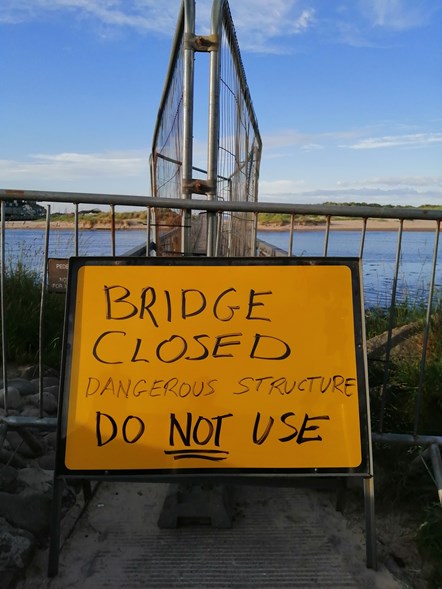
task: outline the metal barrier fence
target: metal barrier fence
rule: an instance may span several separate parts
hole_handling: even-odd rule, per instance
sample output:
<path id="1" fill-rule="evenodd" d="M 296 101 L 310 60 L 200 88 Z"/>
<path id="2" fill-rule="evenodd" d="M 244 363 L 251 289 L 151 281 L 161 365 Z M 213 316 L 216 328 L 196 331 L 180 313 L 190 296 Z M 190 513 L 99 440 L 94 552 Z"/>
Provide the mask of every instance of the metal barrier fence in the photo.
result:
<path id="1" fill-rule="evenodd" d="M 310 234 L 302 229 L 305 217 L 322 216 L 323 224 L 317 229 L 323 237 L 323 256 L 328 256 L 334 232 L 334 223 L 337 217 L 357 220 L 358 251 L 356 255 L 364 259 L 367 234 L 370 230 L 370 219 L 393 219 L 397 221 L 394 273 L 388 295 L 388 308 L 382 310 L 386 323 L 385 332 L 377 339 L 369 340 L 367 353 L 369 361 L 373 441 L 422 446 L 430 457 L 439 491 L 442 493 L 442 469 L 439 449 L 442 443 L 442 433 L 440 423 L 440 406 L 442 394 L 438 369 L 440 365 L 440 344 L 437 330 L 442 326 L 442 312 L 436 278 L 441 265 L 439 261 L 439 240 L 442 211 L 402 208 L 354 206 L 296 205 L 277 203 L 258 203 L 149 198 L 136 196 L 107 196 L 87 194 L 0 190 L 0 201 L 7 201 L 14 198 L 51 203 L 75 203 L 74 223 L 71 230 L 74 240 L 71 254 L 78 255 L 78 204 L 107 204 L 112 214 L 107 255 L 118 255 L 119 230 L 115 221 L 115 207 L 143 207 L 146 211 L 145 243 L 136 254 L 153 255 L 151 212 L 163 209 L 187 210 L 191 216 L 200 213 L 218 215 L 245 213 L 256 220 L 260 212 L 287 213 L 291 219 L 287 232 L 287 251 L 264 244 L 256 243 L 255 255 L 293 255 L 293 244 L 300 244 Z M 421 304 L 420 315 L 411 319 L 404 327 L 398 322 L 402 304 L 397 299 L 398 274 L 403 258 L 403 236 L 410 221 L 428 220 L 433 224 L 433 251 L 426 298 Z M 13 238 L 13 230 L 8 230 L 4 215 L 1 224 L 1 270 L 0 295 L 2 330 L 2 364 L 4 393 L 1 400 L 0 441 L 4 438 L 4 426 L 18 429 L 55 427 L 55 419 L 48 418 L 44 413 L 43 390 L 44 358 L 41 354 L 45 330 L 44 323 L 47 287 L 48 250 L 45 246 L 41 285 L 41 310 L 38 343 L 40 354 L 39 363 L 40 397 L 38 415 L 21 416 L 9 409 L 8 368 L 11 360 L 8 356 L 9 325 L 5 297 L 5 281 L 9 265 L 5 255 L 8 240 Z M 402 360 L 408 362 L 414 376 L 403 381 L 400 370 Z M 53 226 L 48 211 L 45 232 L 48 236 Z M 397 342 L 409 342 L 409 347 L 402 349 Z M 355 255 L 353 251 L 342 251 L 342 256 Z M 163 240 L 170 240 L 172 231 L 168 231 Z M 98 232 L 94 231 L 91 238 L 93 242 Z M 373 310 L 367 309 L 368 320 Z"/>
<path id="2" fill-rule="evenodd" d="M 151 166 L 152 196 L 189 199 L 196 194 L 209 200 L 235 200 L 255 202 L 257 198 L 258 178 L 262 144 L 227 0 L 214 0 L 212 8 L 211 31 L 209 36 L 195 35 L 195 0 L 183 0 L 174 38 L 166 81 L 161 101 L 152 143 Z M 251 255 L 256 231 L 253 214 L 243 212 L 228 212 L 217 216 L 209 212 L 205 222 L 185 209 L 180 214 L 181 244 L 176 253 L 193 253 L 192 245 L 203 230 L 206 235 L 205 246 L 210 255 Z M 194 57 L 196 52 L 210 54 L 208 110 L 207 170 L 193 166 L 194 136 Z M 164 225 L 164 214 L 157 221 L 158 226 Z"/>

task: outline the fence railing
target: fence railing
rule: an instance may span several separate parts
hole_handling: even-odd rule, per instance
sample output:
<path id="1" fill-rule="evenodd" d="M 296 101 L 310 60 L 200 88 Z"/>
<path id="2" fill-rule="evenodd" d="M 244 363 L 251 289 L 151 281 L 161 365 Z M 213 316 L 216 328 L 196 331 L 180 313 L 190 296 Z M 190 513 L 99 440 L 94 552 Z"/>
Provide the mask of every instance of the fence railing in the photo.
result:
<path id="1" fill-rule="evenodd" d="M 120 210 L 131 210 L 135 207 L 143 207 L 146 213 L 145 227 L 142 231 L 144 246 L 137 252 L 155 256 L 163 247 L 163 254 L 173 252 L 174 228 L 164 230 L 163 244 L 153 244 L 153 213 L 166 209 L 186 210 L 203 225 L 207 214 L 222 216 L 228 213 L 245 213 L 257 220 L 259 213 L 286 213 L 290 218 L 285 234 L 286 244 L 278 248 L 257 241 L 254 255 L 294 255 L 294 251 L 308 251 L 302 245 L 312 231 L 305 231 L 305 224 L 314 216 L 316 224 L 321 217 L 323 222 L 315 228 L 315 233 L 322 242 L 322 256 L 336 255 L 331 245 L 336 234 L 335 223 L 342 218 L 352 219 L 356 225 L 352 232 L 357 251 L 342 249 L 338 255 L 360 257 L 364 263 L 366 252 L 366 245 L 372 219 L 394 219 L 397 226 L 392 234 L 396 242 L 396 251 L 392 263 L 393 273 L 390 282 L 380 284 L 379 298 L 389 302 L 380 309 L 385 327 L 379 337 L 369 340 L 367 354 L 369 359 L 373 440 L 427 447 L 437 477 L 442 477 L 439 448 L 442 443 L 442 426 L 439 418 L 442 389 L 439 372 L 435 372 L 440 356 L 440 333 L 437 329 L 442 328 L 442 308 L 440 300 L 440 271 L 439 240 L 442 211 L 391 207 L 305 205 L 275 203 L 253 203 L 242 201 L 220 201 L 150 198 L 135 196 L 110 196 L 87 194 L 0 190 L 0 200 L 4 202 L 17 198 L 54 204 L 63 203 L 63 208 L 74 205 L 73 225 L 67 232 L 72 235 L 71 250 L 60 256 L 79 255 L 97 255 L 79 248 L 81 205 L 109 205 L 111 220 L 106 251 L 100 253 L 111 256 L 120 255 L 130 248 L 120 246 L 122 231 L 115 220 L 115 206 Z M 41 308 L 39 334 L 35 334 L 39 355 L 40 400 L 37 415 L 21 416 L 11 409 L 8 371 L 13 358 L 8 356 L 9 331 L 13 326 L 9 324 L 5 296 L 5 280 L 13 262 L 7 260 L 8 242 L 15 239 L 13 231 L 3 216 L 1 224 L 1 263 L 0 299 L 1 307 L 3 393 L 0 410 L 2 424 L 13 428 L 55 427 L 55 422 L 45 413 L 43 380 L 45 361 L 42 351 L 45 329 L 48 257 L 61 255 L 45 246 L 39 273 L 41 277 Z M 407 252 L 403 249 L 404 235 L 410 222 L 428 221 L 432 226 L 432 232 L 426 234 L 432 242 L 430 267 L 426 275 L 425 299 L 420 299 L 418 313 L 409 315 L 403 312 L 405 303 L 398 299 L 399 269 L 407 260 Z M 400 351 L 404 341 L 409 343 L 407 357 L 412 374 L 407 369 L 407 379 L 399 371 L 405 352 Z M 41 238 L 44 243 L 44 233 L 51 235 L 56 225 L 48 213 Z M 90 244 L 95 244 L 99 235 L 99 231 L 88 231 Z M 376 310 L 367 307 L 367 325 Z M 14 305 L 16 301 L 10 300 L 7 305 Z M 202 254 L 195 249 L 195 255 Z"/>

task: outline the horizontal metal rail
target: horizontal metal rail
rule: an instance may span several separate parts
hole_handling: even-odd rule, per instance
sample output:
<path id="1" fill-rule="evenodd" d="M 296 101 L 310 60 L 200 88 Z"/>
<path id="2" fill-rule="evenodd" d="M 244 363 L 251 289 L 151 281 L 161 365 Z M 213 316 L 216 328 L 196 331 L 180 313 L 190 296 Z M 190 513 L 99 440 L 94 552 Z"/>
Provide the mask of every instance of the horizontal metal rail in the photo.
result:
<path id="1" fill-rule="evenodd" d="M 62 192 L 12 189 L 0 189 L 0 199 L 7 201 L 17 199 L 32 201 L 105 205 L 110 204 L 137 207 L 174 208 L 190 210 L 201 210 L 213 212 L 231 211 L 244 212 L 271 213 L 284 213 L 298 215 L 305 215 L 360 218 L 362 224 L 363 218 L 374 219 L 421 220 L 442 221 L 442 210 L 384 206 L 380 207 L 337 205 L 313 205 L 307 204 L 224 201 L 209 201 L 195 198 L 190 200 L 165 198 L 154 198 L 147 196 L 114 194 L 109 195 L 93 193 Z"/>

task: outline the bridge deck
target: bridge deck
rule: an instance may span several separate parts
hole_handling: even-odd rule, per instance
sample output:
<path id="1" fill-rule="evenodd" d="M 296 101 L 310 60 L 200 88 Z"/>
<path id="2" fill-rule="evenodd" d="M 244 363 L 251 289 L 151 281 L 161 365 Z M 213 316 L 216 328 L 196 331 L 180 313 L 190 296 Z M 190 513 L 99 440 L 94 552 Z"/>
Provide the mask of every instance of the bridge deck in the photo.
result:
<path id="1" fill-rule="evenodd" d="M 234 486 L 233 491 L 233 525 L 231 529 L 217 529 L 201 525 L 182 526 L 174 530 L 158 529 L 157 520 L 169 486 L 162 484 L 123 483 L 103 483 L 71 533 L 64 541 L 60 556 L 59 575 L 51 580 L 46 579 L 47 551 L 40 552 L 28 572 L 26 580 L 19 585 L 20 589 L 49 588 L 53 589 L 90 588 L 170 589 L 174 587 L 187 588 L 293 588 L 345 588 L 396 589 L 401 587 L 386 570 L 372 571 L 365 568 L 365 543 L 363 535 L 363 516 L 361 507 L 361 532 L 349 531 L 343 516 L 334 508 L 334 493 L 307 489 L 252 486 Z"/>

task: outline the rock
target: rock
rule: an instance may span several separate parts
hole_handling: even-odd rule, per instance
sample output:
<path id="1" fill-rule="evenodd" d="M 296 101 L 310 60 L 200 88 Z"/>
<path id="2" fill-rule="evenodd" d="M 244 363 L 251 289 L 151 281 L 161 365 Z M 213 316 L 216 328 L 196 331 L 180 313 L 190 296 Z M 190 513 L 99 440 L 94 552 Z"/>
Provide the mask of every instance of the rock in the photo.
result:
<path id="1" fill-rule="evenodd" d="M 419 336 L 416 341 L 416 334 L 423 329 L 420 322 L 415 322 L 394 329 L 392 330 L 390 342 L 391 352 L 391 357 L 397 357 L 401 358 L 405 355 L 409 358 L 419 359 L 421 355 L 422 345 L 421 339 Z M 367 357 L 370 359 L 382 359 L 386 352 L 388 340 L 388 331 L 373 337 L 367 341 Z"/>
<path id="2" fill-rule="evenodd" d="M 17 490 L 17 486 L 18 474 L 16 469 L 8 465 L 4 465 L 0 470 L 0 491 L 11 493 L 15 492 Z"/>
<path id="3" fill-rule="evenodd" d="M 43 410 L 49 413 L 49 414 L 53 414 L 57 412 L 58 406 L 57 401 L 52 394 L 45 391 L 43 391 L 42 399 L 43 401 Z M 40 394 L 35 394 L 30 396 L 26 399 L 29 404 L 39 408 L 40 405 Z"/>
<path id="4" fill-rule="evenodd" d="M 8 416 L 16 416 L 20 415 L 20 410 L 16 409 L 14 409 L 8 408 Z M 3 412 L 3 415 L 6 415 L 6 412 Z"/>
<path id="5" fill-rule="evenodd" d="M 54 386 L 59 386 L 59 378 L 55 376 L 44 376 L 43 379 L 43 390 L 47 387 Z M 31 383 L 37 383 L 37 388 L 39 385 L 39 380 L 40 379 L 36 378 L 31 381 Z"/>
<path id="6" fill-rule="evenodd" d="M 24 404 L 24 400 L 18 389 L 14 387 L 8 385 L 7 390 L 6 397 L 7 405 L 8 409 L 12 409 L 17 410 L 22 408 Z M 3 387 L 0 391 L 0 406 L 5 407 L 5 390 Z"/>
<path id="7" fill-rule="evenodd" d="M 57 434 L 55 431 L 51 431 L 44 435 L 45 444 L 47 449 L 51 449 L 51 450 L 56 448 L 57 440 Z"/>
<path id="8" fill-rule="evenodd" d="M 57 384 L 58 385 L 54 385 L 47 387 L 44 388 L 44 392 L 52 394 L 54 397 L 54 398 L 58 400 L 59 394 L 59 385 Z"/>
<path id="9" fill-rule="evenodd" d="M 18 468 L 22 468 L 26 467 L 26 462 L 19 456 L 15 453 L 7 450 L 3 448 L 0 451 L 0 463 L 7 464 L 14 467 Z"/>
<path id="10" fill-rule="evenodd" d="M 12 527 L 5 519 L 0 518 L 0 573 L 2 581 L 2 589 L 8 589 L 14 587 L 18 579 L 30 563 L 36 544 L 35 538 L 28 532 L 24 530 Z"/>
<path id="11" fill-rule="evenodd" d="M 29 467 L 20 470 L 18 473 L 18 481 L 35 491 L 39 493 L 50 494 L 52 487 L 53 473 L 49 470 L 45 470 L 39 467 Z"/>
<path id="12" fill-rule="evenodd" d="M 30 381 L 23 378 L 16 378 L 8 380 L 8 388 L 10 386 L 16 388 L 20 393 L 22 397 L 38 393 L 38 384 L 36 387 L 35 383 L 31 383 Z"/>
<path id="13" fill-rule="evenodd" d="M 42 453 L 44 450 L 40 441 L 39 440 L 40 436 L 39 432 L 28 432 L 24 440 L 18 431 L 9 430 L 6 439 L 10 449 L 26 458 L 34 458 Z M 24 433 L 27 433 L 23 430 Z"/>
<path id="14" fill-rule="evenodd" d="M 39 364 L 33 365 L 23 368 L 20 373 L 22 377 L 28 379 L 32 381 L 36 380 L 38 383 L 39 377 Z M 45 365 L 43 367 L 43 378 L 49 377 L 50 378 L 58 378 L 59 374 L 58 371 Z"/>
<path id="15" fill-rule="evenodd" d="M 7 439 L 9 446 L 9 448 L 15 452 L 19 452 L 21 456 L 27 458 L 31 458 L 35 457 L 35 451 L 29 447 L 20 434 L 16 431 L 9 430 L 7 434 Z"/>
<path id="16" fill-rule="evenodd" d="M 20 376 L 25 379 L 29 380 L 37 378 L 39 373 L 39 366 L 37 365 L 30 365 L 23 367 L 20 371 Z"/>
<path id="17" fill-rule="evenodd" d="M 47 495 L 26 489 L 19 494 L 15 494 L 0 492 L 0 517 L 4 517 L 8 522 L 14 526 L 28 531 L 37 536 L 47 533 L 49 528 L 51 505 L 51 499 Z"/>
<path id="18" fill-rule="evenodd" d="M 46 470 L 54 470 L 55 468 L 55 451 L 51 451 L 38 458 L 38 463 L 41 469 Z"/>
<path id="19" fill-rule="evenodd" d="M 54 375 L 48 376 L 50 375 L 43 377 L 43 386 L 44 388 L 52 386 L 56 386 L 58 387 L 60 383 L 60 380 L 58 376 Z"/>
<path id="20" fill-rule="evenodd" d="M 39 408 L 33 405 L 27 404 L 22 410 L 21 414 L 22 416 L 31 417 L 39 417 L 40 413 Z"/>

